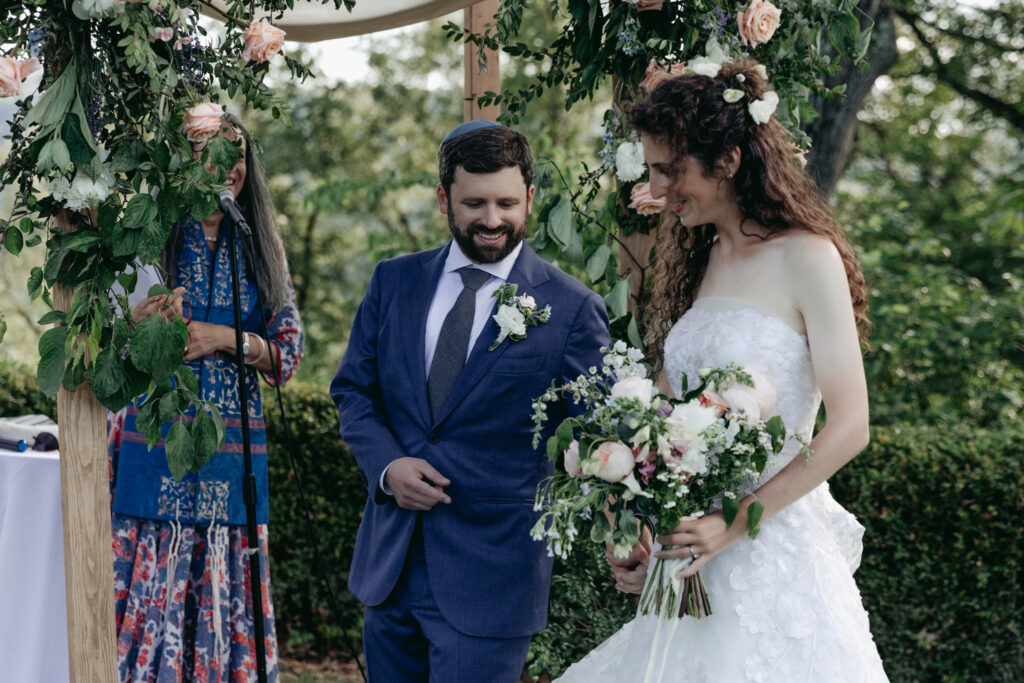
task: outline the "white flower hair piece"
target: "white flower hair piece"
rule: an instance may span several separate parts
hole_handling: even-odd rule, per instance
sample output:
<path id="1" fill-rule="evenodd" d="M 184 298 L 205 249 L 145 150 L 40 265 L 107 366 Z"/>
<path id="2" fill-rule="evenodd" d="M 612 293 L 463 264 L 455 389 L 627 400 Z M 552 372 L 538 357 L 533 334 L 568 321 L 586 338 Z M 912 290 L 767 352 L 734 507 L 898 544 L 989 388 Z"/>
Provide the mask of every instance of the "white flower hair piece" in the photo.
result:
<path id="1" fill-rule="evenodd" d="M 689 61 L 683 71 L 685 73 L 694 73 L 712 78 L 717 76 L 723 63 L 730 61 L 729 57 L 722 48 L 714 37 L 710 37 L 705 46 L 705 54 Z"/>
<path id="2" fill-rule="evenodd" d="M 741 83 L 741 84 L 745 82 L 746 78 L 744 74 L 740 73 L 736 75 L 737 82 Z"/>
<path id="3" fill-rule="evenodd" d="M 751 101 L 748 105 L 748 110 L 751 116 L 756 123 L 761 124 L 767 123 L 776 110 L 779 102 L 779 97 L 775 91 L 767 91 L 762 99 Z"/>
<path id="4" fill-rule="evenodd" d="M 723 99 L 728 103 L 734 103 L 738 101 L 743 98 L 745 94 L 742 90 L 729 88 L 723 92 Z"/>

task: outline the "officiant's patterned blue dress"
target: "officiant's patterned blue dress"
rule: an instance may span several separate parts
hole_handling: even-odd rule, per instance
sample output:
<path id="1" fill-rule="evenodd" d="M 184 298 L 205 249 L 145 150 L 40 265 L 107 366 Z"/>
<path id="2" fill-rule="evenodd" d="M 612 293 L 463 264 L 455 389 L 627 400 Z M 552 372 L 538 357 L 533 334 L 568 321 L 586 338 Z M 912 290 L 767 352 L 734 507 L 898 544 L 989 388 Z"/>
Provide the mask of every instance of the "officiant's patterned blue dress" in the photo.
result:
<path id="1" fill-rule="evenodd" d="M 139 402 L 111 417 L 109 434 L 112 492 L 116 621 L 120 681 L 249 681 L 257 676 L 244 509 L 241 492 L 242 464 L 241 414 L 235 360 L 216 352 L 190 363 L 204 398 L 215 402 L 227 426 L 224 447 L 199 474 L 190 473 L 176 483 L 167 467 L 163 439 L 150 451 L 135 423 Z M 208 248 L 199 223 L 187 226 L 175 283 L 186 288 L 184 298 L 191 306 L 192 319 L 233 326 L 228 247 L 223 238 L 214 253 Z M 257 482 L 257 513 L 268 679 L 277 680 L 277 651 L 267 561 L 268 484 L 266 440 L 258 372 L 246 367 L 252 462 Z M 261 374 L 271 386 L 292 377 L 301 356 L 303 333 L 290 284 L 287 304 L 277 312 L 266 311 L 270 348 L 280 359 L 278 377 Z M 239 256 L 243 330 L 263 335 L 256 288 L 246 274 L 244 260 Z"/>

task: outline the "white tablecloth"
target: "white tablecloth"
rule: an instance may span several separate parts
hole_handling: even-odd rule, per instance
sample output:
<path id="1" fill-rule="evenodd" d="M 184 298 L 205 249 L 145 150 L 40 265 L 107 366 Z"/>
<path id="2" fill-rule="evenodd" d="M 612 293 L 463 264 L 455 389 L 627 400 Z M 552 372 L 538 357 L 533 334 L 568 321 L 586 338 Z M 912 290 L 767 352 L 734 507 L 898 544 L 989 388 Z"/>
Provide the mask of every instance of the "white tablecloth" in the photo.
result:
<path id="1" fill-rule="evenodd" d="M 69 681 L 59 462 L 57 453 L 25 452 L 21 453 L 0 449 L 0 681 L 14 683 L 60 683 Z"/>

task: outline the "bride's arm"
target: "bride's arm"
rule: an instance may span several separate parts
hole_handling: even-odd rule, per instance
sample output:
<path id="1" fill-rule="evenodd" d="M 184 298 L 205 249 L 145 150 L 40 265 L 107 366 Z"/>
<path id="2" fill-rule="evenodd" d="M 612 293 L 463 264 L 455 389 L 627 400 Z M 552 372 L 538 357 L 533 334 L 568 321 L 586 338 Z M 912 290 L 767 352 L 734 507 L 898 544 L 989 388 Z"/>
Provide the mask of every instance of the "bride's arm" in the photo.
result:
<path id="1" fill-rule="evenodd" d="M 702 557 L 679 574 L 685 576 L 696 572 L 718 552 L 746 534 L 746 508 L 756 499 L 764 505 L 762 520 L 767 520 L 826 480 L 861 451 L 869 441 L 869 426 L 867 390 L 854 313 L 842 259 L 831 242 L 819 237 L 807 236 L 796 240 L 787 258 L 791 263 L 789 284 L 794 301 L 804 317 L 812 363 L 827 416 L 826 426 L 811 441 L 812 454 L 809 460 L 799 455 L 752 495 L 742 501 L 739 516 L 728 530 L 720 512 L 692 522 L 683 522 L 677 530 L 662 539 L 664 545 L 684 546 L 678 550 L 658 552 L 659 557 L 689 557 L 687 546 Z"/>

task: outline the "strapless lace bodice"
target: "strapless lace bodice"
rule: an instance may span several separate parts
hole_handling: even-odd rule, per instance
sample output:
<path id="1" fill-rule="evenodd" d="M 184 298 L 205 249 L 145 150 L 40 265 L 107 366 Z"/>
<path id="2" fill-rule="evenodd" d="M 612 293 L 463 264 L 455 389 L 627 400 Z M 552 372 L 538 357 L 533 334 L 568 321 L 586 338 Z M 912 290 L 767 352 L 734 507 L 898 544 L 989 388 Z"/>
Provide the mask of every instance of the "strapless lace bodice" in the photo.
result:
<path id="1" fill-rule="evenodd" d="M 806 337 L 769 312 L 746 302 L 720 297 L 705 297 L 698 300 L 675 325 L 667 336 L 664 347 L 664 363 L 674 394 L 680 395 L 682 374 L 686 374 L 689 388 L 696 386 L 698 371 L 705 366 L 723 367 L 732 362 L 758 370 L 771 381 L 777 393 L 776 413 L 781 416 L 788 430 L 807 441 L 811 437 L 821 398 L 816 385 Z M 769 479 L 800 450 L 799 441 L 790 437 L 781 453 L 767 465 L 761 481 Z"/>

